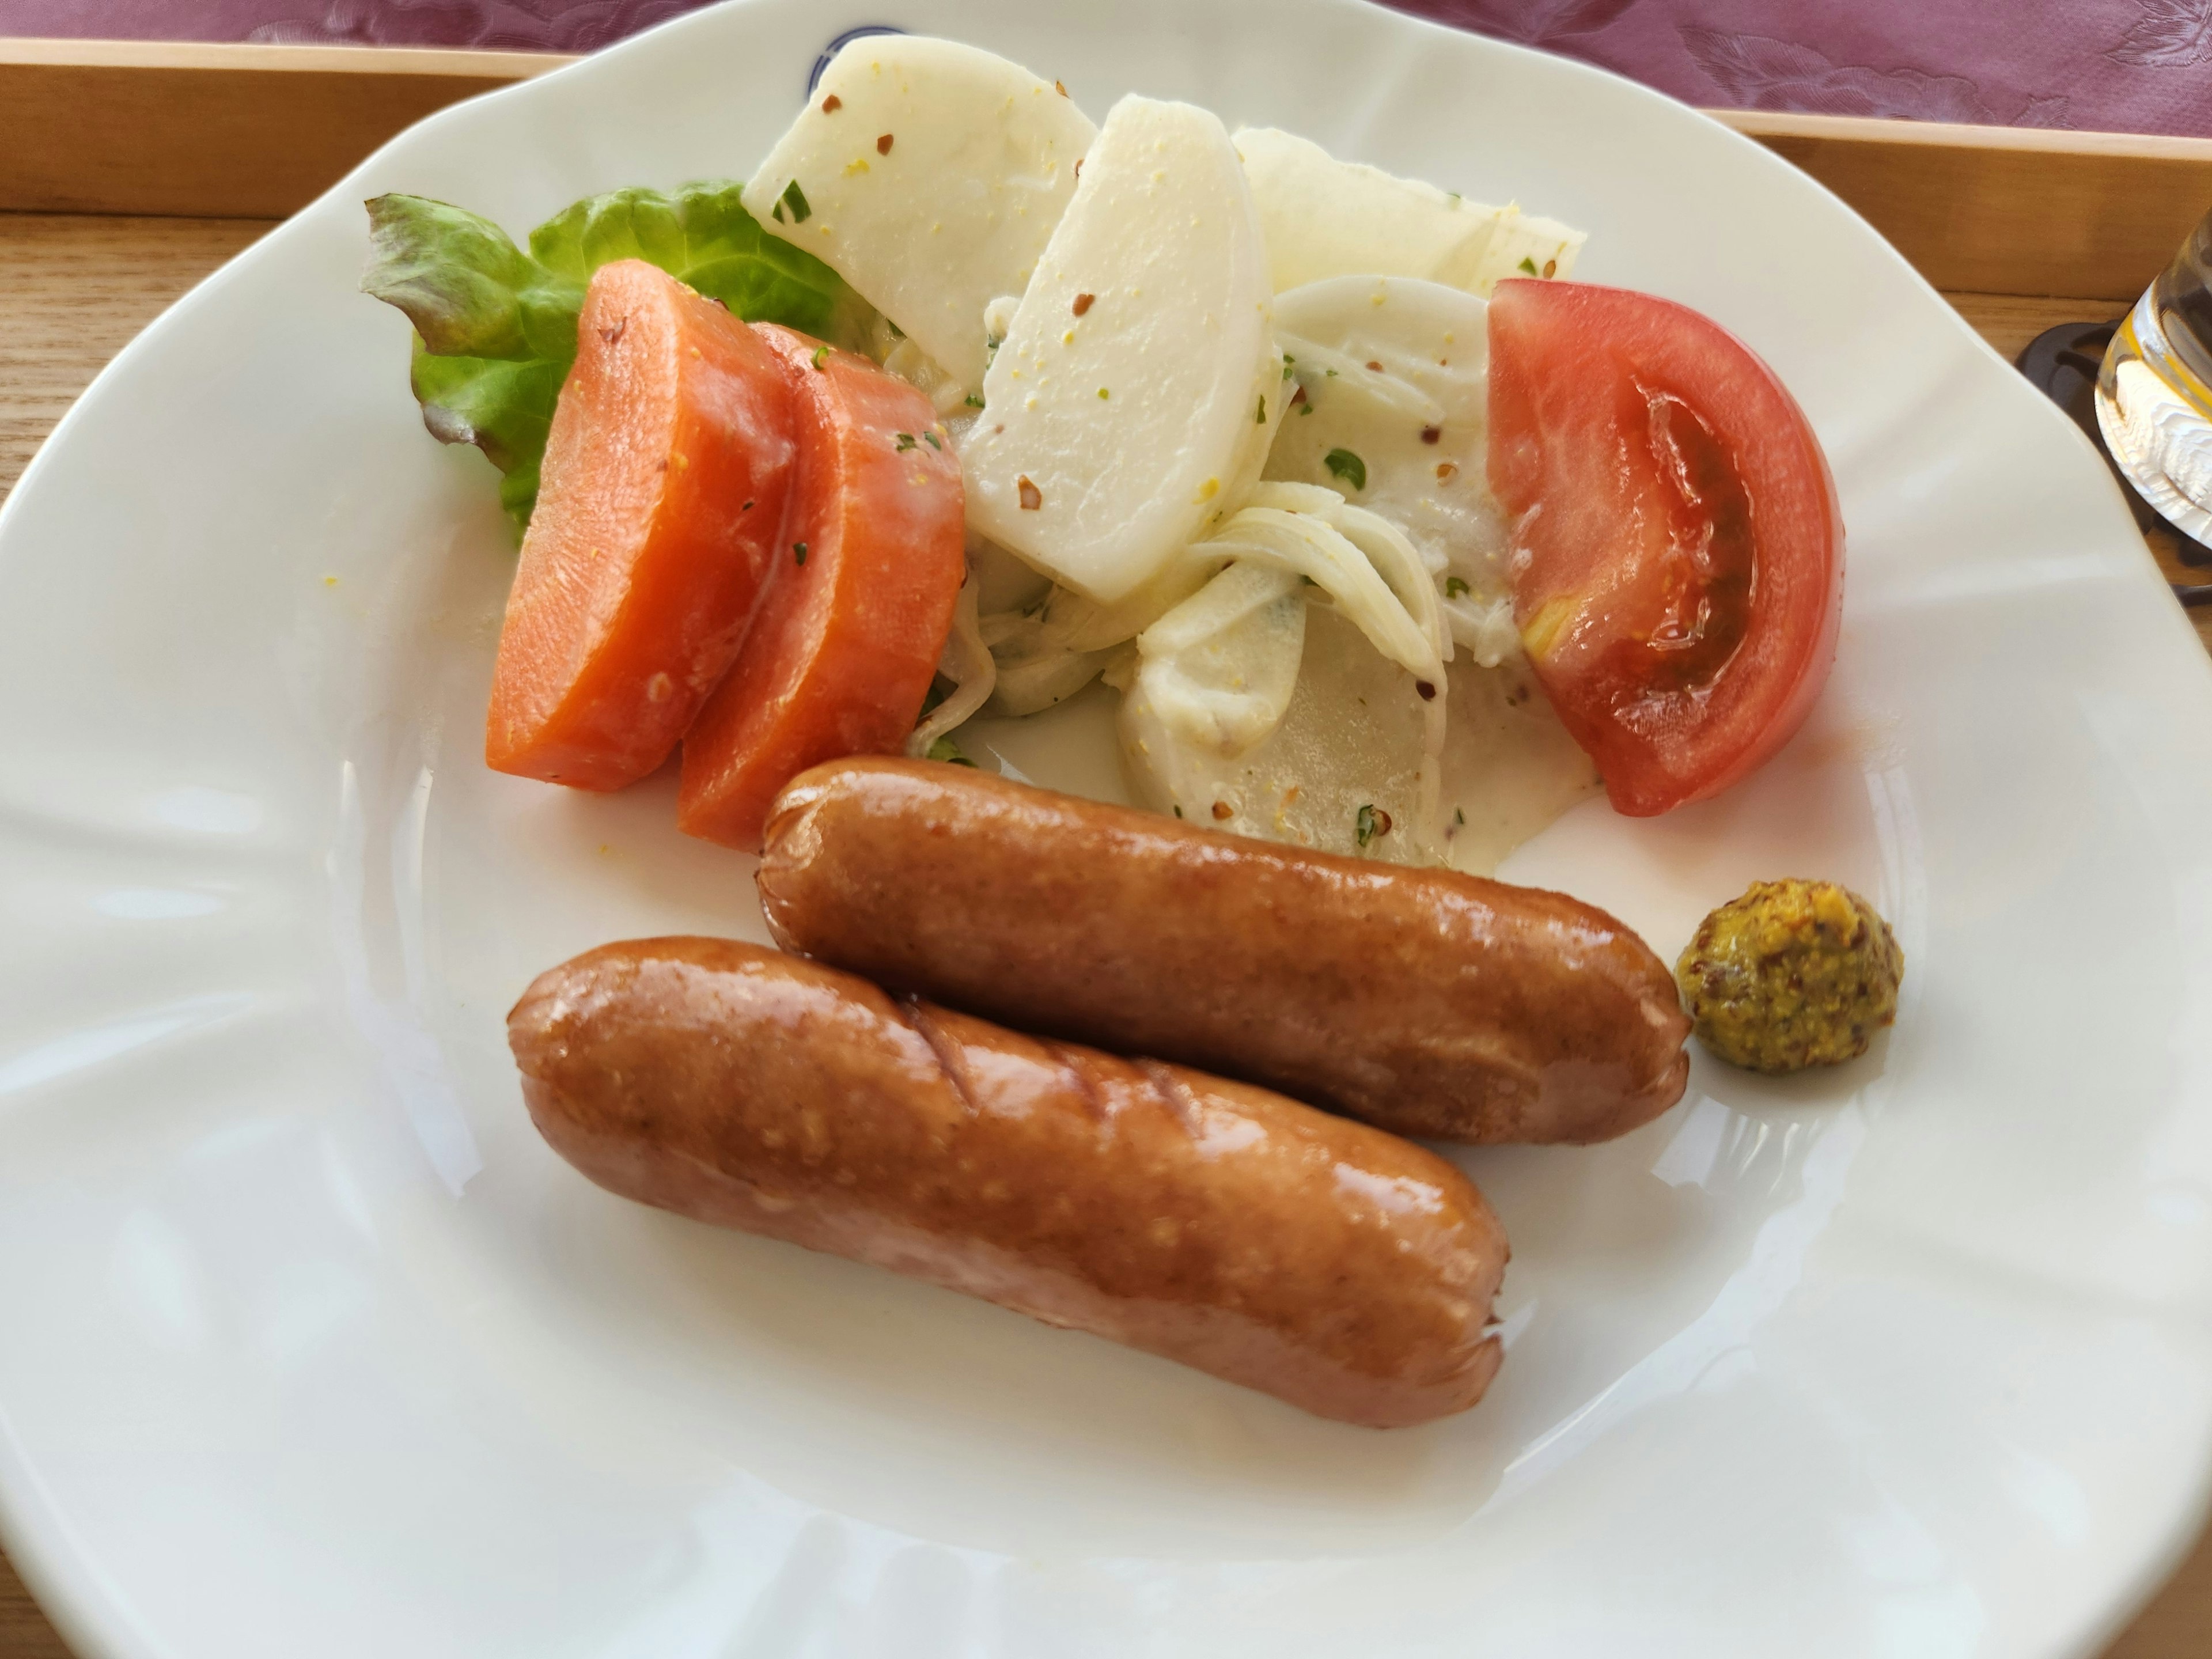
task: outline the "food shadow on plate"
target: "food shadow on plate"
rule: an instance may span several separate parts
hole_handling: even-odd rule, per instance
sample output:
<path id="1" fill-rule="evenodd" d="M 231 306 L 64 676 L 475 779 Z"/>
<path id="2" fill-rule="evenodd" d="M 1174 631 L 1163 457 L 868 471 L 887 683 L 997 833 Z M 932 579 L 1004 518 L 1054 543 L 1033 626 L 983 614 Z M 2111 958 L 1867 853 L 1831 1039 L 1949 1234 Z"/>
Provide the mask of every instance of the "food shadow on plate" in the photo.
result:
<path id="1" fill-rule="evenodd" d="M 1787 1075 L 1767 1075 L 1733 1066 L 1706 1054 L 1692 1042 L 1693 1062 L 1688 1099 L 1708 1098 L 1751 1118 L 1822 1108 L 1838 1109 L 1863 1097 L 1887 1074 L 1895 1030 L 1892 1026 L 1874 1034 L 1865 1052 L 1850 1060 L 1833 1066 L 1814 1067 Z"/>
<path id="2" fill-rule="evenodd" d="M 682 833 L 676 825 L 680 750 L 647 779 L 614 793 L 596 794 L 534 786 L 541 799 L 525 812 L 522 828 L 536 855 L 607 889 L 633 907 L 640 916 L 696 916 L 696 932 L 764 939 L 753 882 L 756 858 Z"/>
<path id="3" fill-rule="evenodd" d="M 1082 1333 L 1061 1330 L 961 1295 L 792 1245 L 703 1226 L 602 1194 L 562 1169 L 540 1211 L 537 1260 L 580 1345 L 617 1344 L 632 1382 L 641 1364 L 650 1376 L 663 1432 L 681 1436 L 702 1456 L 729 1460 L 800 1498 L 897 1528 L 927 1511 L 920 1496 L 953 1482 L 969 1496 L 975 1531 L 960 1541 L 1020 1554 L 1026 1525 L 1074 1526 L 1098 1552 L 1146 1551 L 1167 1510 L 1172 1533 L 1240 1540 L 1251 1549 L 1297 1553 L 1364 1544 L 1401 1547 L 1445 1533 L 1481 1508 L 1511 1452 L 1484 1408 L 1415 1429 L 1379 1431 L 1314 1418 L 1276 1400 Z"/>
<path id="4" fill-rule="evenodd" d="M 1797 877 L 1833 881 L 1864 896 L 1891 923 L 1906 954 L 1905 996 L 1911 998 L 1925 935 L 1925 854 L 1912 809 L 1911 785 L 1899 763 L 1899 721 L 1875 699 L 1832 690 L 1794 739 L 1759 771 L 1711 799 L 1691 803 L 1655 818 L 1625 818 L 1601 800 L 1586 801 L 1507 860 L 1498 873 L 1507 881 L 1568 890 L 1622 917 L 1671 965 L 1705 913 L 1741 894 L 1752 881 Z"/>
<path id="5" fill-rule="evenodd" d="M 1474 1179 L 1501 1216 L 1514 1249 L 1496 1310 L 1509 1346 L 1506 1362 L 1481 1411 L 1496 1413 L 1520 1444 L 1501 1498 L 1643 1408 L 1701 1387 L 1726 1385 L 1726 1360 L 1755 1366 L 1759 1326 L 1779 1304 L 1770 1287 L 1789 1282 L 1834 1214 L 1872 1114 L 1886 1094 L 1887 1032 L 1863 1057 L 1817 1077 L 1774 1079 L 1737 1071 L 1698 1052 L 1683 1102 L 1648 1125 L 1602 1146 L 1441 1148 Z"/>

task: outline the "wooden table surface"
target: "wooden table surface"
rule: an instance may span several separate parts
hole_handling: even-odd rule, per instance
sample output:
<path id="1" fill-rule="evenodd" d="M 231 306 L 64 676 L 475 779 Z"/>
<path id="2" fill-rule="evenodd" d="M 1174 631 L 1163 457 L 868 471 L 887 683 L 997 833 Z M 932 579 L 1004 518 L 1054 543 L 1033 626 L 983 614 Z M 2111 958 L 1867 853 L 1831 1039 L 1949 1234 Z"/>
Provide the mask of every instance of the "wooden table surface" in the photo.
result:
<path id="1" fill-rule="evenodd" d="M 270 228 L 269 221 L 0 214 L 0 295 L 4 295 L 8 325 L 0 331 L 0 498 L 4 496 L 43 438 L 99 368 L 185 289 Z M 2212 1531 L 2209 1531 L 2166 1588 L 2107 1650 L 2104 1659 L 2212 1659 Z M 2008 359 L 2042 329 L 2063 321 L 2112 315 L 2118 308 L 2110 301 L 1956 294 L 1948 296 L 1973 325 Z M 0 1556 L 0 1659 L 70 1659 L 71 1655 Z M 2190 573 L 2172 558 L 2172 539 L 2153 537 L 2152 552 L 2176 580 L 2212 580 L 2212 572 Z M 2199 635 L 2212 650 L 2212 605 L 2193 613 Z"/>

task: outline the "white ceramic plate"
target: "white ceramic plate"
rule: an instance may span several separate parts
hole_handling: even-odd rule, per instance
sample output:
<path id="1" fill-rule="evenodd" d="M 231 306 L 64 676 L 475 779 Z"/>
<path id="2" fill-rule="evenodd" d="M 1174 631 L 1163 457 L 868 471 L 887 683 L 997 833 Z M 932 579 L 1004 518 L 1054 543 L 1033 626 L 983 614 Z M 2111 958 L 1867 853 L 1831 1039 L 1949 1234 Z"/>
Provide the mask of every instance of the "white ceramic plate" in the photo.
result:
<path id="1" fill-rule="evenodd" d="M 2212 675 L 2088 448 L 1856 217 L 1789 167 L 1681 107 L 1597 73 L 1337 0 L 762 2 L 692 16 L 577 68 L 431 119 L 191 295 L 115 362 L 37 459 L 0 523 L 0 1474 L 9 1547 L 88 1659 L 1190 1656 L 2082 1654 L 2172 1563 L 2202 1500 L 2212 1401 Z M 1503 1377 L 1474 1413 L 1387 1436 L 1329 1424 L 1172 1365 L 857 1267 L 638 1209 L 591 1188 L 540 1145 L 521 1112 L 501 1015 L 535 971 L 605 939 L 680 929 L 759 933 L 748 861 L 677 836 L 665 781 L 597 800 L 488 774 L 477 737 L 509 554 L 483 461 L 428 439 L 406 392 L 404 320 L 356 293 L 368 194 L 404 188 L 486 210 L 518 232 L 586 191 L 747 172 L 793 110 L 830 37 L 876 21 L 963 35 L 1060 78 L 1095 117 L 1133 88 L 1307 133 L 1337 152 L 1590 228 L 1585 276 L 1675 295 L 1740 331 L 1797 392 L 1833 457 L 1851 538 L 1840 664 L 1809 729 L 1759 776 L 1719 801 L 1640 823 L 1589 803 L 1508 866 L 1616 909 L 1671 955 L 1705 908 L 1772 872 L 1841 878 L 1894 918 L 1911 966 L 1894 1034 L 1844 1072 L 1778 1085 L 1699 1063 L 1680 1108 L 1613 1146 L 1468 1154 L 1515 1239 Z M 1048 732 L 1016 757 L 1041 778 L 1082 776 L 1084 757 Z"/>

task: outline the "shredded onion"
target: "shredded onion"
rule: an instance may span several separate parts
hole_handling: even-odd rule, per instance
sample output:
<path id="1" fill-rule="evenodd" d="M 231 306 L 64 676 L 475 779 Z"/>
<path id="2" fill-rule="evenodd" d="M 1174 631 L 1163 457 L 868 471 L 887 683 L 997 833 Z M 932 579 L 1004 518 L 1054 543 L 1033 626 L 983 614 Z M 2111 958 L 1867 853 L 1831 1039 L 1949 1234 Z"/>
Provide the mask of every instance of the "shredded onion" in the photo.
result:
<path id="1" fill-rule="evenodd" d="M 938 673 L 954 683 L 954 690 L 921 720 L 907 739 L 907 754 L 922 757 L 937 740 L 975 714 L 993 694 L 997 676 L 996 665 L 983 640 L 976 611 L 980 582 L 972 565 L 957 599 L 953 621 L 940 656 Z"/>

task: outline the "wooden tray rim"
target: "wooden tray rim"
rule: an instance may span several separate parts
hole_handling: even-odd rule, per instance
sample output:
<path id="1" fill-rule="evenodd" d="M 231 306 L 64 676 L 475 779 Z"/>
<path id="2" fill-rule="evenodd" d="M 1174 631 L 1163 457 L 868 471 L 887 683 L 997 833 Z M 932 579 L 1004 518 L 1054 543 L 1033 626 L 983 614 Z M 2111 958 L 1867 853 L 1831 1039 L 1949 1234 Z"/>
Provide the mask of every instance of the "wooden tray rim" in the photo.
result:
<path id="1" fill-rule="evenodd" d="M 576 62 L 571 54 L 464 49 L 17 38 L 0 41 L 0 210 L 281 218 L 306 204 L 388 137 L 441 106 Z M 1803 168 L 1866 216 L 1939 289 L 2129 300 L 2148 285 L 2212 200 L 2212 139 L 1911 122 L 1875 118 L 1716 110 L 1706 112 Z"/>

